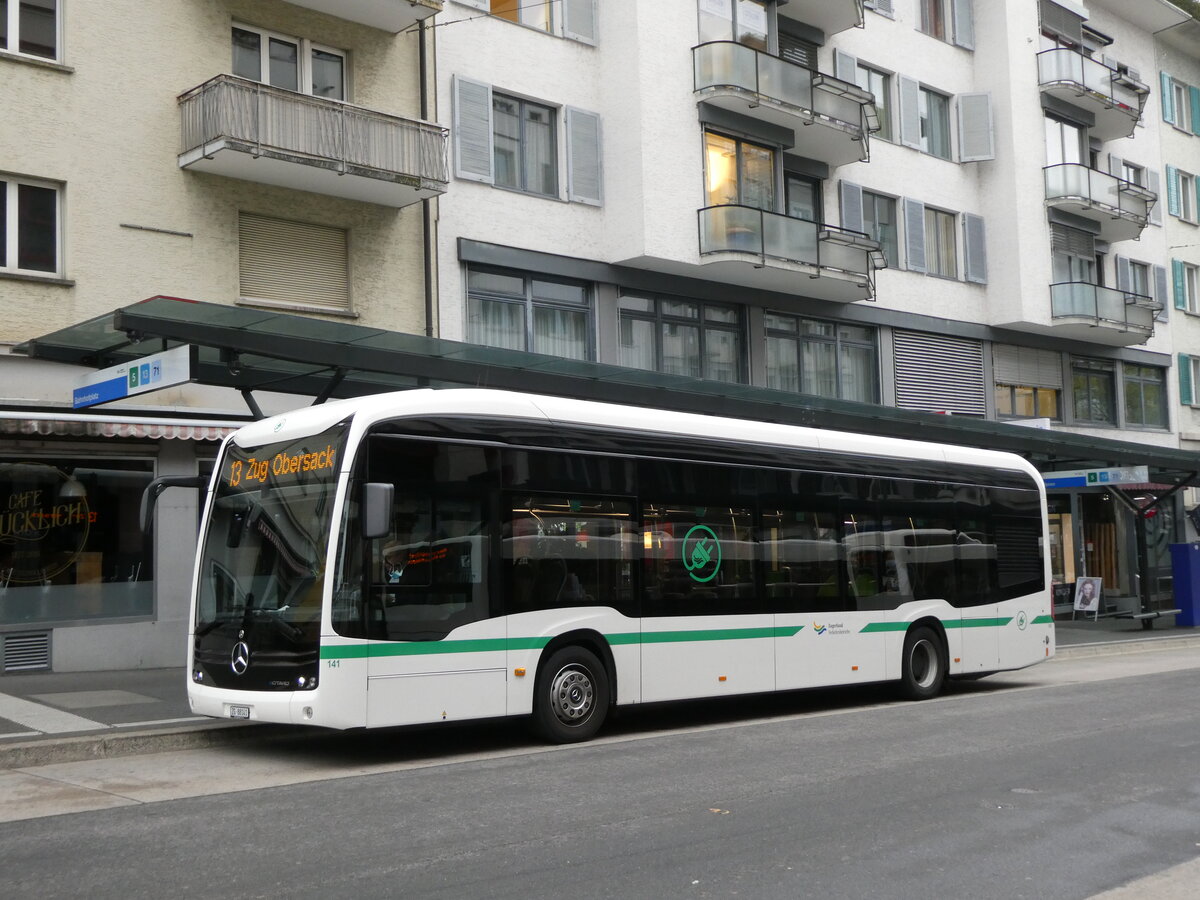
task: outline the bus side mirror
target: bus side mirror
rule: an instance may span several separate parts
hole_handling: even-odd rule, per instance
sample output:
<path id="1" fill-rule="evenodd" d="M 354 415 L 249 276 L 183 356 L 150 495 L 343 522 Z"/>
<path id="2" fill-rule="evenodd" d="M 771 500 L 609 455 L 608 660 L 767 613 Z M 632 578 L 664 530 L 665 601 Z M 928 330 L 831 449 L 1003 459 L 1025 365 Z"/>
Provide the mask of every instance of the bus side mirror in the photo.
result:
<path id="1" fill-rule="evenodd" d="M 393 506 L 395 489 L 393 484 L 389 483 L 370 482 L 363 485 L 362 511 L 361 521 L 364 539 L 373 539 L 387 536 L 391 531 Z"/>

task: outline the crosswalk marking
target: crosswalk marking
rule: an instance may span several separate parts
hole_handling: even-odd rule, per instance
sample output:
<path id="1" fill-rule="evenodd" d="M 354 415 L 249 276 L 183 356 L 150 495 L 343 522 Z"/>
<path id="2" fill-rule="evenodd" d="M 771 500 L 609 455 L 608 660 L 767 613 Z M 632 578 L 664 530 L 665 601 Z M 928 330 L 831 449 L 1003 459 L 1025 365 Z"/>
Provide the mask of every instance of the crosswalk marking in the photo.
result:
<path id="1" fill-rule="evenodd" d="M 42 733 L 60 733 L 101 729 L 108 727 L 104 724 L 40 704 L 6 694 L 0 693 L 0 718 L 9 720 L 27 728 L 34 729 Z"/>

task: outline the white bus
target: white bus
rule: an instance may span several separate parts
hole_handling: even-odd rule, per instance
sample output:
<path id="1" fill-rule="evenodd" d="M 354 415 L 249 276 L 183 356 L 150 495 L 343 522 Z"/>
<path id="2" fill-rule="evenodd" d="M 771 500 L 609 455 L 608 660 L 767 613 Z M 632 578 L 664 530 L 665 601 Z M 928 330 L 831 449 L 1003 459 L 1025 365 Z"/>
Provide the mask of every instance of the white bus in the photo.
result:
<path id="1" fill-rule="evenodd" d="M 914 700 L 935 696 L 945 680 L 1028 666 L 1054 655 L 1044 484 L 1034 468 L 1017 456 L 990 451 L 510 392 L 458 389 L 409 391 L 320 405 L 249 424 L 226 440 L 209 488 L 195 573 L 189 642 L 189 701 L 196 714 L 347 729 L 529 715 L 542 736 L 559 743 L 587 739 L 600 728 L 612 706 L 859 683 L 894 682 Z"/>

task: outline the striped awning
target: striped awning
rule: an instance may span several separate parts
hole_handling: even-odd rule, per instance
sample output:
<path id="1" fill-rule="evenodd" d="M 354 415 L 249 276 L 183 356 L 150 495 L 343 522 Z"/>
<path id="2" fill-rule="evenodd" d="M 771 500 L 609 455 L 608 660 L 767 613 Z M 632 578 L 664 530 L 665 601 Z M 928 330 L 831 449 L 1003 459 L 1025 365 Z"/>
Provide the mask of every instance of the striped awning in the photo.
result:
<path id="1" fill-rule="evenodd" d="M 219 442 L 236 429 L 240 423 L 205 420 L 174 420 L 101 417 L 64 414 L 59 416 L 2 411 L 0 415 L 0 435 L 86 437 L 189 440 Z"/>

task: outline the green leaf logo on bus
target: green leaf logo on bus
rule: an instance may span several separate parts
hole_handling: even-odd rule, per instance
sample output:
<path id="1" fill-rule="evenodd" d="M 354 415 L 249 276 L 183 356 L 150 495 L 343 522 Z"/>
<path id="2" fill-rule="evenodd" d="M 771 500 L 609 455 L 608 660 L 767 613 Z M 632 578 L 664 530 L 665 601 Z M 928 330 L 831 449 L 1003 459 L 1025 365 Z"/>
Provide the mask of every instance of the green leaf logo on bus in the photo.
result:
<path id="1" fill-rule="evenodd" d="M 714 532 L 708 526 L 696 525 L 689 530 L 682 541 L 681 555 L 683 564 L 692 579 L 699 583 L 707 583 L 717 575 L 721 564 L 721 549 L 719 540 Z"/>

